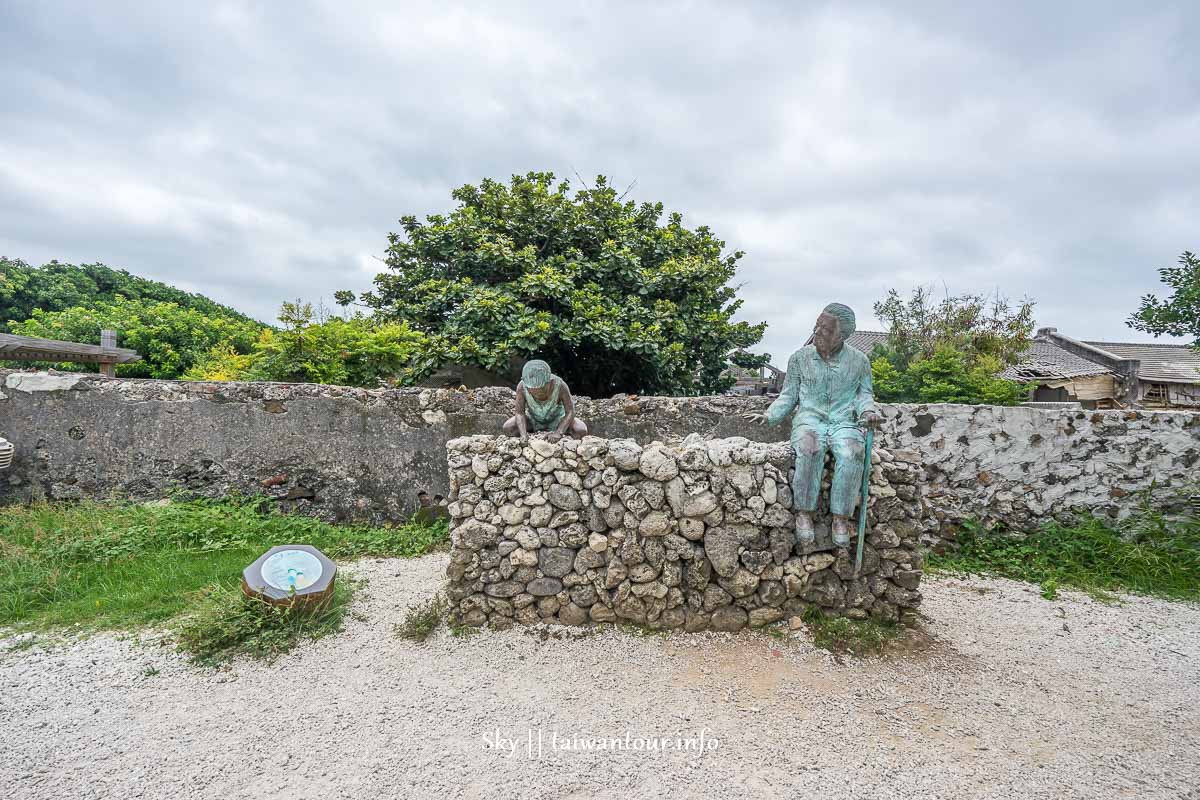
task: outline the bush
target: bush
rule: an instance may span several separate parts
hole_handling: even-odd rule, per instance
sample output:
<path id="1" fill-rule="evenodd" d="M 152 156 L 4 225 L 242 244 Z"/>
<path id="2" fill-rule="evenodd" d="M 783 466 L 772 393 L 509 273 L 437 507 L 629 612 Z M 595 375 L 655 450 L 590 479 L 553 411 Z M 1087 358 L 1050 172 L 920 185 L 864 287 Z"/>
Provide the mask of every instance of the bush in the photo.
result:
<path id="1" fill-rule="evenodd" d="M 928 556 L 930 569 L 967 574 L 994 574 L 1040 585 L 1047 599 L 1057 595 L 1059 588 L 1071 587 L 1099 595 L 1116 590 L 1180 600 L 1200 600 L 1200 522 L 1191 517 L 1172 521 L 1145 507 L 1121 525 L 1090 516 L 1070 526 L 1052 522 L 1028 535 L 983 530 L 978 524 L 967 524 L 958 537 L 959 551 Z"/>
<path id="2" fill-rule="evenodd" d="M 902 371 L 890 360 L 891 352 L 881 347 L 872 361 L 873 382 L 877 399 L 882 402 L 903 402 L 1014 405 L 1024 399 L 1027 390 L 1023 385 L 997 376 L 1002 367 L 993 356 L 978 356 L 971 363 L 967 356 L 950 345 L 939 345 L 931 357 L 912 360 Z"/>
<path id="3" fill-rule="evenodd" d="M 1004 296 L 967 295 L 947 296 L 935 303 L 929 289 L 918 287 L 907 302 L 894 290 L 874 306 L 875 315 L 888 324 L 888 339 L 872 353 L 872 376 L 877 398 L 884 402 L 954 403 L 1012 405 L 1023 400 L 1027 387 L 999 376 L 1006 367 L 1018 361 L 1029 345 L 1033 327 L 1033 301 L 1025 300 L 1014 310 Z"/>
<path id="4" fill-rule="evenodd" d="M 280 314 L 281 330 L 263 328 L 246 355 L 225 343 L 215 346 L 184 377 L 191 380 L 259 380 L 347 385 L 374 388 L 387 383 L 408 386 L 434 369 L 435 360 L 429 356 L 427 338 L 404 323 L 377 323 L 362 317 L 317 319 L 310 303 L 284 303 Z"/>
<path id="5" fill-rule="evenodd" d="M 101 329 L 113 329 L 119 333 L 119 346 L 134 349 L 142 356 L 140 361 L 117 365 L 116 370 L 118 376 L 176 379 L 190 371 L 216 347 L 243 354 L 249 351 L 262 326 L 257 323 L 225 316 L 210 316 L 196 309 L 181 307 L 175 303 L 119 298 L 112 301 L 54 311 L 34 310 L 31 318 L 10 324 L 9 329 L 16 334 L 99 345 Z M 59 368 L 77 371 L 90 369 L 90 365 L 63 363 Z"/>

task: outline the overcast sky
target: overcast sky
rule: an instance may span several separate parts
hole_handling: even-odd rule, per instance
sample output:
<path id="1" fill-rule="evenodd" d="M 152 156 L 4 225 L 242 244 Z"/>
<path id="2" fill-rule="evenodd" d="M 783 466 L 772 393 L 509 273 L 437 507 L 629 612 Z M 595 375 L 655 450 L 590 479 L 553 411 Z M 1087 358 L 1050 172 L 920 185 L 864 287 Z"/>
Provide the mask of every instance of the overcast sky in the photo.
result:
<path id="1" fill-rule="evenodd" d="M 446 211 L 454 186 L 535 170 L 607 176 L 637 200 L 660 201 L 747 253 L 740 270 L 745 319 L 770 323 L 764 346 L 780 364 L 806 338 L 818 309 L 835 298 L 859 311 L 859 328 L 877 327 L 869 307 L 889 289 L 933 283 L 952 292 L 993 291 L 1037 300 L 1038 322 L 1082 339 L 1147 340 L 1123 324 L 1143 293 L 1161 290 L 1155 270 L 1200 247 L 1200 3 L 1066 2 L 822 3 L 477 3 L 103 3 L 0 0 L 0 254 L 29 261 L 101 262 L 209 295 L 268 321 L 285 298 L 330 299 L 335 289 L 367 290 L 398 216 Z"/>

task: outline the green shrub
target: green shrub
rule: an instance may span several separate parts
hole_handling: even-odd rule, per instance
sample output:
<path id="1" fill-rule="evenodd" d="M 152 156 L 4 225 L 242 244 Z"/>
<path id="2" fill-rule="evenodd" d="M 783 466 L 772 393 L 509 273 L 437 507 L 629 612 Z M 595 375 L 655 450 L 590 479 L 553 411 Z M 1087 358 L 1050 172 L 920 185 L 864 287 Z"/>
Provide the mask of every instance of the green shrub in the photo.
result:
<path id="1" fill-rule="evenodd" d="M 1014 405 L 1023 400 L 1026 394 L 1026 386 L 997 376 L 1004 368 L 996 358 L 988 355 L 977 355 L 972 358 L 950 345 L 938 345 L 932 356 L 917 358 L 899 368 L 886 345 L 877 348 L 871 364 L 877 399 L 883 402 L 951 403 L 1005 405 Z"/>
<path id="2" fill-rule="evenodd" d="M 996 530 L 987 531 L 977 524 L 967 524 L 958 537 L 959 551 L 940 555 L 931 553 L 927 564 L 931 569 L 968 574 L 993 574 L 1038 584 L 1049 599 L 1062 587 L 1071 587 L 1098 594 L 1117 590 L 1181 600 L 1200 600 L 1200 522 L 1194 518 L 1171 520 L 1144 505 L 1140 511 L 1120 524 L 1094 517 L 1086 517 L 1071 526 L 1053 522 L 1030 534 L 1017 534 Z"/>
<path id="3" fill-rule="evenodd" d="M 207 314 L 195 308 L 184 307 L 174 303 L 118 297 L 52 312 L 36 308 L 28 319 L 9 323 L 9 329 L 15 334 L 61 340 L 98 344 L 101 328 L 119 331 L 119 346 L 136 350 L 142 356 L 139 361 L 116 365 L 117 376 L 168 379 L 180 378 L 208 355 L 213 348 L 221 347 L 236 353 L 247 353 L 258 336 L 262 325 L 244 318 Z M 93 368 L 89 365 L 65 363 L 56 367 L 79 371 Z"/>

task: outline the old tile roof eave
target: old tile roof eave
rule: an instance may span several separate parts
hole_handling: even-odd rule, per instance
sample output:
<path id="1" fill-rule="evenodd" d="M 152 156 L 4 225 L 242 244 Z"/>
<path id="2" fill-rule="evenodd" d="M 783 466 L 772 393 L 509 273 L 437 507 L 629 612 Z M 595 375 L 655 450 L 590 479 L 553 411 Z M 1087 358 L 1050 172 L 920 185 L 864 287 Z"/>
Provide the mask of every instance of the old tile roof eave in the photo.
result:
<path id="1" fill-rule="evenodd" d="M 1090 341 L 1084 343 L 1123 358 L 1139 360 L 1138 379 L 1145 382 L 1191 384 L 1200 384 L 1200 352 L 1188 345 L 1157 343 L 1133 343 Z"/>

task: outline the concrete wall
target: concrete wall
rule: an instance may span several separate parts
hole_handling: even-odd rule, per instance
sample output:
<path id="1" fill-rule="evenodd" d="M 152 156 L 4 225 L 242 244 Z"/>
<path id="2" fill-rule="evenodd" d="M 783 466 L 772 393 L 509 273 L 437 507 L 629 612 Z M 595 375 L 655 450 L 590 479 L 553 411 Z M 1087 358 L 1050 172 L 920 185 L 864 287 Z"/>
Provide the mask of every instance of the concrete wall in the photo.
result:
<path id="1" fill-rule="evenodd" d="M 206 496 L 259 492 L 276 497 L 283 508 L 334 520 L 397 521 L 419 508 L 418 493 L 448 497 L 446 443 L 457 436 L 493 432 L 512 411 L 512 391 L 492 388 L 463 392 L 427 389 L 373 390 L 300 384 L 188 382 L 108 379 L 93 375 L 0 372 L 0 434 L 16 443 L 15 464 L 0 476 L 0 502 L 22 502 L 37 498 L 127 497 L 144 501 L 180 490 Z M 1129 510 L 1152 480 L 1171 492 L 1188 491 L 1200 469 L 1200 414 L 1184 412 L 1103 412 L 994 407 L 885 405 L 880 446 L 911 453 L 922 466 L 921 499 L 925 504 L 926 541 L 953 534 L 955 521 L 971 515 L 1022 527 L 1081 508 L 1115 516 Z M 785 441 L 788 432 L 747 423 L 742 414 L 765 408 L 769 401 L 758 397 L 618 398 L 595 401 L 579 398 L 579 414 L 599 437 L 676 441 L 694 432 L 705 438 L 744 437 L 754 441 Z"/>
<path id="2" fill-rule="evenodd" d="M 873 454 L 872 487 L 862 567 L 857 570 L 852 550 L 831 546 L 827 510 L 818 509 L 816 541 L 803 547 L 794 542 L 790 474 L 794 457 L 788 443 L 753 443 L 743 438 L 706 439 L 694 434 L 675 447 L 658 444 L 643 448 L 631 440 L 590 437 L 553 443 L 537 437 L 524 447 L 514 438 L 490 436 L 463 437 L 449 442 L 452 556 L 447 571 L 452 617 L 464 624 L 496 627 L 551 620 L 570 625 L 624 621 L 665 629 L 730 631 L 773 623 L 815 606 L 831 614 L 894 621 L 910 618 L 919 604 L 922 555 L 918 546 L 920 506 L 914 489 L 921 469 L 880 448 Z"/>

